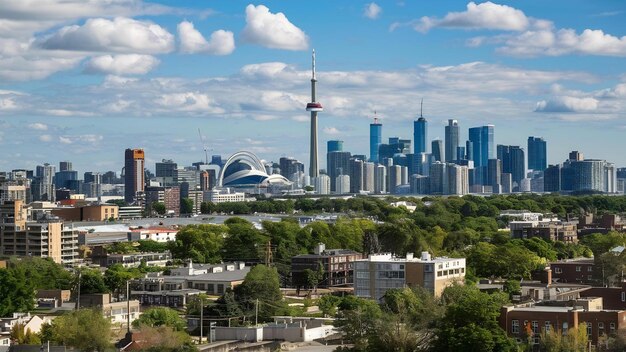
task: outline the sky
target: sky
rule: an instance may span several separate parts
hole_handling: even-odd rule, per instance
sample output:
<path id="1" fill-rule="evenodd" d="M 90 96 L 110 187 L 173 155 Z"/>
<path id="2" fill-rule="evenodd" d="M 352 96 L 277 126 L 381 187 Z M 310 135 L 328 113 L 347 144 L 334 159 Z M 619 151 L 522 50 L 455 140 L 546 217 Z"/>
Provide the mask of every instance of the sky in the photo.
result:
<path id="1" fill-rule="evenodd" d="M 1 0 L 0 5 L 0 171 L 70 160 L 78 171 L 121 171 L 125 148 L 144 148 L 147 168 L 154 170 L 154 162 L 167 158 L 186 166 L 203 159 L 205 145 L 209 154 L 220 154 L 225 158 L 239 150 L 250 150 L 266 161 L 277 161 L 282 156 L 296 157 L 308 166 L 310 114 L 303 109 L 310 99 L 311 51 L 316 50 L 318 98 L 326 110 L 319 114 L 320 168 L 325 166 L 326 140 L 344 140 L 344 149 L 356 154 L 369 154 L 369 126 L 375 114 L 383 124 L 383 137 L 412 137 L 412 121 L 420 115 L 420 100 L 424 98 L 423 115 L 429 122 L 428 139 L 443 138 L 447 119 L 458 119 L 464 141 L 469 127 L 494 124 L 496 143 L 526 147 L 527 136 L 543 136 L 548 144 L 548 163 L 561 163 L 571 150 L 580 150 L 587 158 L 611 160 L 618 168 L 626 165 L 626 1 L 617 0 L 534 0 L 489 2 L 445 1 L 266 1 L 259 3 L 234 0 L 211 1 L 73 0 Z"/>

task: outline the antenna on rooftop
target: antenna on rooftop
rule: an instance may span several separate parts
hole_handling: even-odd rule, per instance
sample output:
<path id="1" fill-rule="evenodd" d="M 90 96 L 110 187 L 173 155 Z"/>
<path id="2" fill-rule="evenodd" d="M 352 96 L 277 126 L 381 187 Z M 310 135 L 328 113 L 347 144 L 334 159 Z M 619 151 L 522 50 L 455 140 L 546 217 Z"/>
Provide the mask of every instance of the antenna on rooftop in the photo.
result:
<path id="1" fill-rule="evenodd" d="M 420 108 L 420 117 L 423 117 L 423 113 L 422 115 L 423 109 L 423 98 L 421 99 Z"/>
<path id="2" fill-rule="evenodd" d="M 208 158 L 208 150 L 206 144 L 206 143 L 202 134 L 200 128 L 198 128 L 198 131 L 201 142 L 205 155 L 205 164 L 209 165 Z"/>

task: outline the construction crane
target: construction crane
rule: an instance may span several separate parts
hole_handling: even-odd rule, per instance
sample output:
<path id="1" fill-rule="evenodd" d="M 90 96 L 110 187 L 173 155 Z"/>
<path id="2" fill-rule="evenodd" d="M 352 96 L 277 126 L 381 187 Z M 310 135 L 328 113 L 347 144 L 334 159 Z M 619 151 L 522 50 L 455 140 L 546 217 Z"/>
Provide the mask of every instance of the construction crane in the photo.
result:
<path id="1" fill-rule="evenodd" d="M 208 156 L 208 151 L 206 143 L 202 134 L 200 128 L 198 128 L 198 131 L 201 142 L 205 155 L 205 164 L 209 165 Z"/>

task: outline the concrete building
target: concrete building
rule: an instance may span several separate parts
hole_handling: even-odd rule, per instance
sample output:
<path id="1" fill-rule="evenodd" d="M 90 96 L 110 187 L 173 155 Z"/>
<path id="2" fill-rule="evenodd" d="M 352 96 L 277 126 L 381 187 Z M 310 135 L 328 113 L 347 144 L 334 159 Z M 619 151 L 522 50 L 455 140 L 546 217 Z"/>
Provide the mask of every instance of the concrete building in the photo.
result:
<path id="1" fill-rule="evenodd" d="M 396 193 L 397 186 L 398 187 L 403 184 L 402 183 L 402 177 L 403 167 L 399 165 L 393 165 L 388 168 L 389 172 L 388 181 L 388 191 L 391 195 Z"/>
<path id="2" fill-rule="evenodd" d="M 0 254 L 9 256 L 13 255 L 18 256 L 32 256 L 44 258 L 51 258 L 55 263 L 66 265 L 72 265 L 78 257 L 78 232 L 70 225 L 60 222 L 28 222 L 24 221 L 21 223 L 17 222 L 0 224 Z"/>
<path id="3" fill-rule="evenodd" d="M 292 284 L 297 287 L 307 287 L 306 269 L 317 272 L 321 264 L 323 270 L 323 276 L 318 285 L 320 288 L 349 285 L 353 284 L 354 261 L 362 259 L 362 254 L 351 250 L 339 249 L 326 249 L 324 244 L 321 243 L 316 246 L 314 254 L 308 254 L 293 256 L 291 262 Z"/>
<path id="4" fill-rule="evenodd" d="M 335 193 L 338 194 L 346 194 L 350 193 L 350 188 L 351 180 L 349 175 L 340 175 L 338 176 L 337 176 L 335 184 L 336 188 Z"/>
<path id="5" fill-rule="evenodd" d="M 144 173 L 145 163 L 145 154 L 143 149 L 126 149 L 125 154 L 125 174 L 124 178 L 125 182 L 125 201 L 130 204 L 143 202 L 142 201 L 145 183 L 145 177 Z"/>
<path id="6" fill-rule="evenodd" d="M 20 185 L 16 183 L 12 182 L 0 182 L 0 204 L 1 204 L 7 201 L 21 200 L 22 201 L 27 202 L 28 198 L 27 197 L 27 187 L 24 185 Z"/>
<path id="7" fill-rule="evenodd" d="M 371 255 L 366 259 L 355 261 L 355 296 L 380 300 L 388 289 L 418 286 L 425 288 L 439 298 L 444 289 L 456 282 L 460 283 L 464 282 L 466 263 L 464 258 L 450 258 L 444 257 L 434 258 L 427 252 L 422 252 L 421 258 L 414 258 L 410 252 L 406 258 L 399 258 L 389 254 L 381 254 Z"/>
<path id="8" fill-rule="evenodd" d="M 445 161 L 449 163 L 459 160 L 464 158 L 457 158 L 457 150 L 460 145 L 460 128 L 457 120 L 449 119 L 448 121 L 448 125 L 445 126 Z"/>
<path id="9" fill-rule="evenodd" d="M 150 240 L 158 242 L 168 242 L 176 240 L 176 237 L 178 230 L 173 228 L 163 227 L 149 227 L 147 228 L 140 228 L 130 229 L 128 233 L 128 241 Z"/>
<path id="10" fill-rule="evenodd" d="M 374 171 L 374 193 L 378 194 L 382 194 L 387 193 L 387 187 L 386 189 L 387 179 L 387 170 L 384 165 L 376 164 Z"/>
<path id="11" fill-rule="evenodd" d="M 136 300 L 113 302 L 110 294 L 106 293 L 101 294 L 82 294 L 80 297 L 80 306 L 83 308 L 92 308 L 101 311 L 105 318 L 107 318 L 114 324 L 124 324 L 128 322 L 129 308 L 130 306 L 130 323 L 139 318 L 141 314 L 139 301 Z"/>

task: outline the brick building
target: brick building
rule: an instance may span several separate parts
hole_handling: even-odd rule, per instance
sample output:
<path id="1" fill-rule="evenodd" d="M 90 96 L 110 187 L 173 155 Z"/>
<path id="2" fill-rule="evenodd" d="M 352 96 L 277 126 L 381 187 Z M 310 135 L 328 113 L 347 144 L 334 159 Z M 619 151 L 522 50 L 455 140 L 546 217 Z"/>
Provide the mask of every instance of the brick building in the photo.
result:
<path id="1" fill-rule="evenodd" d="M 339 249 L 325 249 L 325 245 L 320 243 L 316 248 L 314 254 L 299 255 L 292 257 L 291 269 L 292 275 L 292 284 L 297 287 L 303 287 L 307 286 L 307 278 L 305 272 L 307 268 L 315 272 L 319 270 L 321 264 L 323 268 L 323 277 L 318 286 L 322 288 L 337 286 L 351 285 L 354 281 L 354 261 L 363 258 L 362 254 L 351 250 Z"/>
<path id="2" fill-rule="evenodd" d="M 576 259 L 570 259 L 550 263 L 550 268 L 552 272 L 552 280 L 556 282 L 565 283 L 573 283 L 590 284 L 595 283 L 596 279 L 594 276 L 595 264 L 593 258 L 578 258 Z"/>

